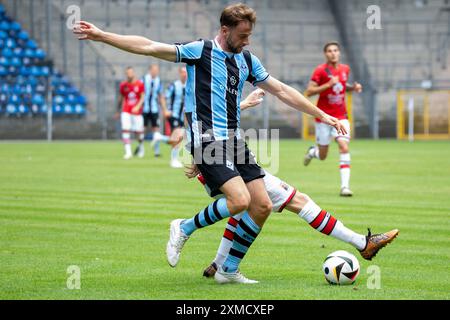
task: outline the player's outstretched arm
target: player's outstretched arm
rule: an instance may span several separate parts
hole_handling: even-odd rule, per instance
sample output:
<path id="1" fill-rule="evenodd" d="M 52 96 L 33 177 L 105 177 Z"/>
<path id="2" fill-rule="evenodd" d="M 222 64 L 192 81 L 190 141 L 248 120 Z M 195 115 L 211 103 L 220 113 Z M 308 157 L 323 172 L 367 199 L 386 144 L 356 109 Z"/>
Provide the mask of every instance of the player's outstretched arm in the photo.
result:
<path id="1" fill-rule="evenodd" d="M 313 116 L 320 119 L 322 122 L 335 127 L 340 134 L 346 134 L 346 131 L 338 119 L 330 116 L 311 103 L 308 99 L 295 89 L 272 77 L 269 77 L 266 81 L 258 83 L 257 86 L 263 89 L 279 98 L 282 102 L 295 109 Z"/>
<path id="2" fill-rule="evenodd" d="M 121 35 L 103 31 L 91 23 L 84 21 L 77 21 L 73 28 L 73 33 L 77 36 L 79 40 L 89 40 L 102 42 L 131 53 L 143 55 L 153 56 L 153 57 L 173 62 L 176 62 L 176 49 L 174 45 L 157 42 L 141 36 L 127 35 Z"/>

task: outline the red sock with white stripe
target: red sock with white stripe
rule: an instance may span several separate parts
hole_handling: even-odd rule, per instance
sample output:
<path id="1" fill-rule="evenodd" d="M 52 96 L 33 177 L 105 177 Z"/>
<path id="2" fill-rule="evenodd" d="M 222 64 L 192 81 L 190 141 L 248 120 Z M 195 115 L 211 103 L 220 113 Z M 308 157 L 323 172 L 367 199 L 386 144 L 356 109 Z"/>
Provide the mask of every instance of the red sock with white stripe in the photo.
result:
<path id="1" fill-rule="evenodd" d="M 299 216 L 310 224 L 314 228 L 322 233 L 329 235 L 335 238 L 350 244 L 359 250 L 363 250 L 366 245 L 366 237 L 351 230 L 347 228 L 338 220 L 326 211 L 321 209 L 315 202 L 310 199 L 301 211 L 300 210 Z"/>
<path id="2" fill-rule="evenodd" d="M 239 213 L 229 218 L 228 222 L 225 229 L 222 239 L 214 261 L 218 266 L 222 265 L 227 257 L 231 247 L 233 243 L 234 233 L 239 222 L 243 214 L 244 213 Z"/>
<path id="3" fill-rule="evenodd" d="M 348 153 L 343 153 L 341 154 L 340 155 L 340 166 L 341 184 L 341 188 L 346 187 L 344 188 L 349 188 L 350 172 L 350 161 L 351 163 L 350 154 Z"/>

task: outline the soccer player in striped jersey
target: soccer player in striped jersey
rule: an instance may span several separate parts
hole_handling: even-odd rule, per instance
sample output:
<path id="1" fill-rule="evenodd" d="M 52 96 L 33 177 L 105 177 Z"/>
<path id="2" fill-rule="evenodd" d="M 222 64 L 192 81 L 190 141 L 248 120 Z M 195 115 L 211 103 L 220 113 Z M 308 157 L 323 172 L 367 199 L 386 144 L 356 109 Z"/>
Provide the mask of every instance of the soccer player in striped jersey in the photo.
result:
<path id="1" fill-rule="evenodd" d="M 240 263 L 257 237 L 272 209 L 272 204 L 263 183 L 264 171 L 257 163 L 240 134 L 240 102 L 243 88 L 246 81 L 275 96 L 292 108 L 307 113 L 336 128 L 338 134 L 346 134 L 346 130 L 338 120 L 319 109 L 298 91 L 269 75 L 258 58 L 243 48 L 248 45 L 256 20 L 256 12 L 244 4 L 234 4 L 227 7 L 222 11 L 220 19 L 220 28 L 214 40 L 199 40 L 187 43 L 172 45 L 154 41 L 140 36 L 120 35 L 100 30 L 92 24 L 84 21 L 77 22 L 74 27 L 74 32 L 81 41 L 87 39 L 102 42 L 132 53 L 152 56 L 169 61 L 186 63 L 188 76 L 186 86 L 185 109 L 191 153 L 197 166 L 208 185 L 214 190 L 220 190 L 226 197 L 215 201 L 189 219 L 176 219 L 171 222 L 169 238 L 166 248 L 167 259 L 170 266 L 175 267 L 178 263 L 182 249 L 189 238 L 197 230 L 239 213 L 244 212 L 236 229 L 232 247 L 225 261 L 215 274 L 215 280 L 219 283 L 235 283 L 252 284 L 258 281 L 248 279 L 238 271 Z"/>
<path id="2" fill-rule="evenodd" d="M 144 87 L 142 82 L 136 78 L 135 73 L 132 67 L 128 67 L 126 70 L 126 74 L 127 80 L 120 83 L 120 92 L 118 106 L 118 112 L 121 110 L 120 116 L 122 133 L 122 140 L 124 144 L 125 152 L 124 159 L 127 160 L 132 158 L 131 143 L 131 133 L 134 133 L 137 137 L 139 143 L 137 149 L 137 155 L 142 158 L 144 154 L 143 144 L 144 138 L 144 130 L 142 114 L 142 106 L 144 99 Z M 117 113 L 116 118 L 118 117 L 119 113 Z"/>
<path id="3" fill-rule="evenodd" d="M 177 144 L 173 144 L 172 148 L 170 165 L 174 168 L 181 168 L 183 167 L 182 163 L 178 160 L 179 148 L 182 139 L 184 135 L 184 106 L 185 88 L 187 77 L 186 67 L 179 67 L 179 79 L 171 83 L 167 89 L 165 95 L 165 102 L 163 105 L 164 113 L 170 124 L 171 128 L 171 135 L 170 139 L 173 141 L 181 141 Z"/>
<path id="4" fill-rule="evenodd" d="M 317 118 L 315 123 L 316 145 L 308 149 L 304 158 L 304 165 L 307 166 L 314 158 L 322 160 L 326 159 L 331 138 L 333 137 L 339 146 L 340 162 L 341 187 L 340 192 L 340 196 L 352 196 L 353 192 L 350 189 L 350 155 L 349 151 L 350 133 L 350 126 L 347 113 L 345 101 L 345 95 L 346 91 L 354 91 L 358 93 L 362 92 L 362 86 L 357 82 L 350 84 L 347 83 L 350 72 L 350 66 L 340 63 L 340 47 L 338 42 L 330 42 L 324 45 L 324 54 L 326 59 L 326 63 L 319 65 L 314 71 L 305 93 L 306 96 L 311 96 L 319 94 L 318 107 L 328 114 L 339 119 L 342 124 L 346 127 L 347 134 L 340 134 L 332 127 Z"/>
<path id="5" fill-rule="evenodd" d="M 290 185 L 278 178 L 265 171 L 264 184 L 273 205 L 272 212 L 282 212 L 285 208 L 307 222 L 311 227 L 324 234 L 329 235 L 335 238 L 351 245 L 356 248 L 364 259 L 371 260 L 377 253 L 382 248 L 392 241 L 398 235 L 399 231 L 395 229 L 385 233 L 372 235 L 369 228 L 369 234 L 365 236 L 345 227 L 343 223 L 331 214 L 320 207 L 306 194 L 300 192 Z M 232 246 L 236 228 L 239 223 L 242 214 L 238 214 L 229 218 L 215 258 L 211 264 L 204 270 L 203 275 L 206 277 L 213 277 L 218 269 L 224 262 Z M 186 167 L 185 173 L 188 178 L 192 178 L 196 177 L 203 184 L 208 195 L 217 199 L 223 197 L 222 193 L 214 194 L 194 164 Z M 260 98 L 265 94 L 257 89 L 248 96 L 240 105 L 241 111 L 257 105 L 261 102 Z"/>
<path id="6" fill-rule="evenodd" d="M 159 67 L 156 63 L 149 66 L 149 72 L 144 76 L 143 80 L 145 87 L 145 95 L 143 116 L 144 118 L 144 125 L 146 129 L 150 126 L 153 136 L 151 145 L 153 148 L 155 157 L 160 157 L 160 141 L 167 142 L 169 141 L 169 137 L 160 133 L 160 110 L 161 106 L 164 102 L 163 86 L 159 76 Z"/>

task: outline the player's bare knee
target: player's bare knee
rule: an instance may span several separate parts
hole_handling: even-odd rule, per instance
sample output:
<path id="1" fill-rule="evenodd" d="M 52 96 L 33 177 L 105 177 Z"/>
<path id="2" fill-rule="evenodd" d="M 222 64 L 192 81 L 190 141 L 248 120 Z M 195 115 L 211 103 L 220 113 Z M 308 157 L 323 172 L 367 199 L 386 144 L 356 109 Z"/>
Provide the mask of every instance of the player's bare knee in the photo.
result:
<path id="1" fill-rule="evenodd" d="M 250 202 L 250 197 L 243 193 L 233 196 L 228 199 L 228 207 L 232 215 L 239 213 L 248 209 Z"/>

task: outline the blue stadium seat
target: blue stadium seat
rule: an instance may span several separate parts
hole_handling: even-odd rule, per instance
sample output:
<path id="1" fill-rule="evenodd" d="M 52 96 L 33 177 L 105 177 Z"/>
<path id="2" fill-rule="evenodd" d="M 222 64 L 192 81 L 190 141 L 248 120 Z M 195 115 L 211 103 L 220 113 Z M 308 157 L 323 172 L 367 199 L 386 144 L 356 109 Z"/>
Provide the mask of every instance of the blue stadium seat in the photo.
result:
<path id="1" fill-rule="evenodd" d="M 73 114 L 74 112 L 74 110 L 71 104 L 65 104 L 64 106 L 63 113 L 66 114 Z"/>
<path id="2" fill-rule="evenodd" d="M 45 101 L 44 96 L 40 94 L 37 94 L 37 93 L 33 95 L 32 102 L 34 104 L 40 106 L 44 105 Z"/>
<path id="3" fill-rule="evenodd" d="M 28 40 L 29 38 L 29 36 L 27 32 L 22 30 L 22 31 L 19 32 L 17 36 L 18 39 L 24 40 Z"/>
<path id="4" fill-rule="evenodd" d="M 64 102 L 64 97 L 60 95 L 57 95 L 53 97 L 53 103 L 56 104 L 63 104 Z"/>
<path id="5" fill-rule="evenodd" d="M 86 113 L 85 107 L 80 104 L 76 104 L 75 107 L 75 114 L 82 115 Z"/>
<path id="6" fill-rule="evenodd" d="M 0 59 L 0 65 L 5 66 L 5 67 L 9 65 L 9 59 L 3 56 L 1 56 Z"/>
<path id="7" fill-rule="evenodd" d="M 38 47 L 35 41 L 30 39 L 31 40 L 28 40 L 26 44 L 27 46 L 27 48 L 33 49 L 37 49 Z"/>
<path id="8" fill-rule="evenodd" d="M 57 70 L 51 74 L 49 68 L 45 66 L 39 66 L 39 61 L 46 59 L 46 52 L 38 46 L 37 42 L 29 37 L 28 33 L 22 29 L 20 23 L 11 19 L 5 15 L 4 7 L 0 3 L 0 113 L 20 115 L 30 113 L 39 114 L 48 112 L 45 100 L 47 82 L 50 76 L 53 88 L 54 88 L 52 106 L 53 112 L 58 115 L 85 115 L 87 100 L 70 82 L 66 76 Z"/>
<path id="9" fill-rule="evenodd" d="M 60 104 L 54 104 L 53 107 L 53 113 L 57 114 L 58 115 L 63 113 L 63 106 Z"/>
<path id="10" fill-rule="evenodd" d="M 2 51 L 2 56 L 6 58 L 10 58 L 14 56 L 13 49 L 12 51 L 9 47 L 5 47 Z"/>
<path id="11" fill-rule="evenodd" d="M 13 104 L 9 104 L 6 106 L 5 113 L 10 114 L 16 114 L 17 112 L 17 107 Z"/>
<path id="12" fill-rule="evenodd" d="M 21 104 L 17 106 L 17 113 L 20 114 L 25 114 L 29 113 L 29 109 L 26 105 L 22 104 Z"/>
<path id="13" fill-rule="evenodd" d="M 10 48 L 12 49 L 16 47 L 17 45 L 14 39 L 12 38 L 7 38 L 4 45 L 6 46 L 4 47 Z"/>
<path id="14" fill-rule="evenodd" d="M 8 21 L 4 20 L 3 19 L 0 23 L 0 30 L 7 31 L 10 29 L 10 23 Z"/>

